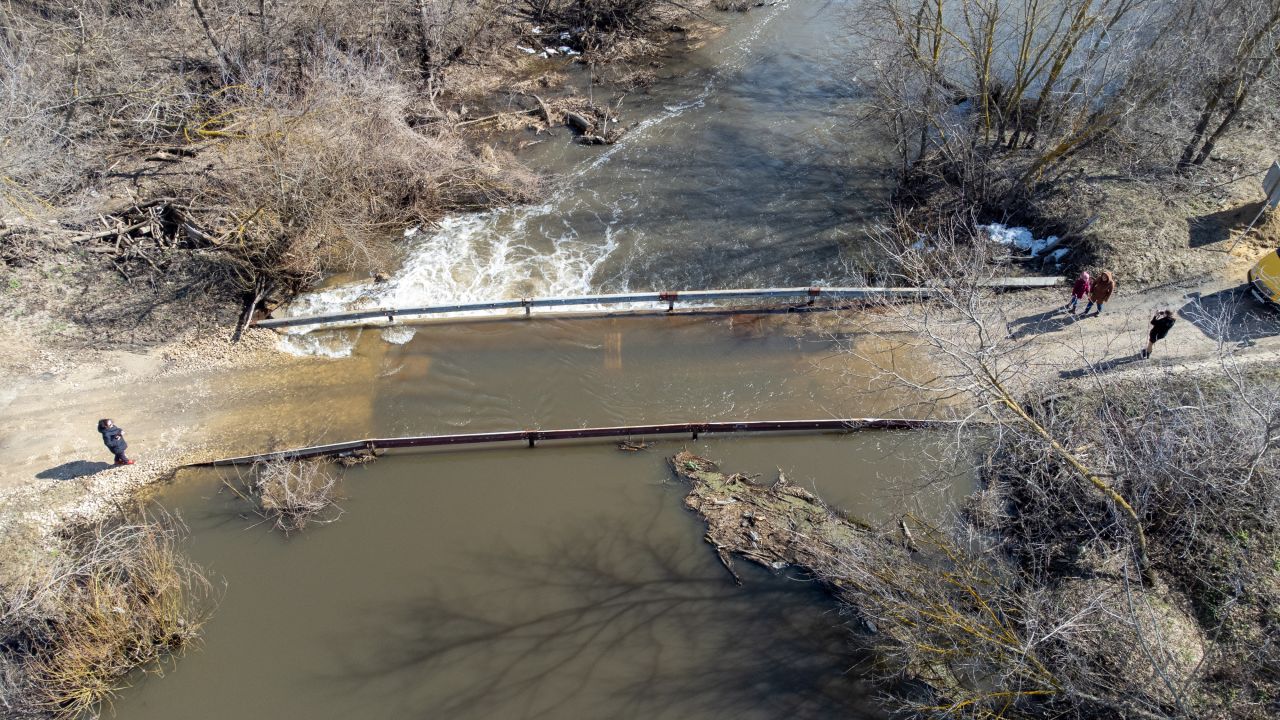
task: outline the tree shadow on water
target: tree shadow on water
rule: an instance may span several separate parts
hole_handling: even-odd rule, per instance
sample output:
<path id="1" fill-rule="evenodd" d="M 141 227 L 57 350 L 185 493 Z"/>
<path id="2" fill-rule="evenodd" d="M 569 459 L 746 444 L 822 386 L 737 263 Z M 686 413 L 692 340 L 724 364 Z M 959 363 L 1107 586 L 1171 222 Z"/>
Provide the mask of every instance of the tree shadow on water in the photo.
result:
<path id="1" fill-rule="evenodd" d="M 755 568 L 739 567 L 745 585 L 735 586 L 707 548 L 683 543 L 659 543 L 638 533 L 619 533 L 616 527 L 603 534 L 582 534 L 551 544 L 539 552 L 520 551 L 474 558 L 472 568 L 503 587 L 471 598 L 436 590 L 384 615 L 376 659 L 358 662 L 338 680 L 359 685 L 393 683 L 419 717 L 540 717 L 605 716 L 615 718 L 699 717 L 877 718 L 884 717 L 856 667 L 864 659 L 854 635 L 827 595 L 800 577 L 776 577 Z"/>

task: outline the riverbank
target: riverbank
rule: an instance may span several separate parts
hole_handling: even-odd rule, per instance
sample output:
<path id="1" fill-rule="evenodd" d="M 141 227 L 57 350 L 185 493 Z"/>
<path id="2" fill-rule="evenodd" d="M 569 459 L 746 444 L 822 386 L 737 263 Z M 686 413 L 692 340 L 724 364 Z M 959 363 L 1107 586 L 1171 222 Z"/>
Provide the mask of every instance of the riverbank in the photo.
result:
<path id="1" fill-rule="evenodd" d="M 373 379 L 396 371 L 403 361 L 383 362 L 382 355 L 393 347 L 371 332 L 358 353 L 338 361 L 280 353 L 275 333 L 253 330 L 241 345 L 191 345 L 142 355 L 105 351 L 82 356 L 83 365 L 44 368 L 40 373 L 8 375 L 5 387 L 24 388 L 9 397 L 5 411 L 13 432 L 0 451 L 4 556 L 1 566 L 10 580 L 38 567 L 66 530 L 111 513 L 184 463 L 257 449 L 360 436 L 374 425 Z M 1028 366 L 1018 390 L 1094 394 L 1127 377 L 1215 374 L 1223 341 L 1238 347 L 1239 358 L 1250 365 L 1273 363 L 1280 357 L 1280 338 L 1274 318 L 1239 291 L 1247 260 L 1240 259 L 1224 275 L 1131 292 L 1123 285 L 1103 316 L 1072 319 L 1062 312 L 1060 290 L 1002 295 L 1015 320 L 1010 329 L 1035 349 L 1036 361 Z M 885 335 L 891 315 L 874 312 L 867 314 L 785 317 L 760 325 L 744 317 L 741 332 L 840 336 L 870 331 Z M 89 428 L 104 414 L 121 418 L 139 462 L 134 467 L 112 468 L 102 461 L 109 457 Z M 1151 361 L 1137 362 L 1130 358 L 1142 346 L 1151 310 L 1168 306 L 1179 312 L 1180 322 Z M 851 386 L 868 378 L 868 367 L 827 365 L 821 370 Z M 1208 323 L 1215 310 L 1240 309 L 1228 325 Z M 590 320 L 535 320 L 524 325 L 535 331 L 537 323 L 592 325 Z M 708 319 L 686 318 L 679 322 L 695 327 Z M 858 348 L 859 354 L 872 354 L 875 343 Z M 866 396 L 850 397 L 865 408 Z"/>
<path id="2" fill-rule="evenodd" d="M 188 461 L 364 435 L 373 429 L 427 431 L 416 409 L 444 397 L 464 406 L 445 425 L 505 429 L 545 417 L 543 397 L 501 395 L 458 367 L 489 362 L 495 377 L 525 378 L 536 364 L 524 356 L 539 347 L 535 335 L 494 333 L 481 360 L 463 358 L 447 368 L 448 335 L 431 333 L 420 353 L 401 353 L 372 333 L 344 340 L 352 356 L 339 361 L 280 353 L 273 334 L 251 330 L 238 346 L 227 345 L 242 298 L 208 293 L 199 272 L 171 283 L 148 261 L 165 241 L 163 216 L 154 225 L 129 214 L 60 227 L 59 241 L 75 230 L 69 255 L 27 264 L 1 278 L 13 307 L 0 352 L 0 407 L 9 418 L 0 449 L 1 582 L 20 577 L 47 559 L 67 530 L 108 514 Z M 744 49 L 724 74 L 692 72 L 669 80 L 694 87 L 687 97 L 645 100 L 655 122 L 637 131 L 659 140 L 637 148 L 583 149 L 573 189 L 539 210 L 467 214 L 431 240 L 453 252 L 426 256 L 424 281 L 369 283 L 412 291 L 445 286 L 464 295 L 523 297 L 542 287 L 604 289 L 719 286 L 753 277 L 823 278 L 859 264 L 849 220 L 874 204 L 879 188 L 857 164 L 876 165 L 873 151 L 846 165 L 828 162 L 822 144 L 807 145 L 796 138 L 842 139 L 831 130 L 859 96 L 840 81 L 802 95 L 806 116 L 786 90 L 793 76 L 778 71 L 781 53 L 769 54 L 762 68 L 746 64 Z M 1118 274 L 1120 289 L 1102 317 L 1067 318 L 1060 291 L 1005 295 L 1006 333 L 1021 341 L 1025 366 L 1010 387 L 1016 393 L 1106 394 L 1113 383 L 1137 376 L 1192 376 L 1219 373 L 1224 346 L 1244 365 L 1268 364 L 1278 359 L 1277 320 L 1239 291 L 1248 265 L 1277 244 L 1273 224 L 1229 253 L 1223 252 L 1257 194 L 1254 179 L 1231 184 L 1233 194 L 1188 205 L 1186 194 L 1165 205 L 1158 186 L 1130 194 L 1131 179 L 1066 186 L 1065 196 L 1098 196 L 1085 243 L 1082 229 L 1070 239 L 1081 264 L 1101 263 Z M 558 60 L 508 47 L 511 72 L 524 73 L 523 85 L 494 92 L 478 69 L 458 68 L 449 77 L 482 89 L 446 110 L 418 108 L 390 119 L 397 132 L 433 125 L 487 129 L 467 142 L 479 168 L 505 168 L 505 151 L 547 152 L 542 100 L 557 114 Z M 685 366 L 725 364 L 754 339 L 789 332 L 804 346 L 815 329 L 832 338 L 903 334 L 891 311 L 821 320 L 728 323 L 729 341 Z M 539 356 L 551 370 L 530 393 L 580 395 L 597 402 L 613 380 L 591 383 L 579 365 L 571 383 L 555 376 L 567 366 L 559 352 L 589 353 L 605 375 L 636 362 L 620 328 L 597 325 Z M 832 386 L 867 382 L 875 369 L 853 361 L 864 354 L 897 370 L 904 356 L 921 369 L 931 360 L 914 342 L 873 340 L 835 361 L 806 368 L 829 407 L 870 401 Z M 512 197 L 464 175 L 462 201 L 375 219 L 384 240 L 439 216 L 440 208 L 480 210 Z M 104 415 L 119 419 L 140 462 L 112 469 L 91 425 Z M 722 401 L 743 418 L 758 407 L 742 400 L 776 371 L 800 374 L 790 364 L 776 363 L 749 382 L 745 373 L 718 389 Z M 173 167 L 192 173 L 229 143 L 202 144 L 194 157 L 173 153 L 127 171 L 149 178 Z M 1153 309 L 1175 309 L 1181 321 L 1150 362 L 1137 359 Z M 328 207 L 324 223 L 298 236 L 313 239 L 363 223 L 369 216 Z M 364 274 L 389 271 L 395 253 L 342 258 L 338 266 Z M 221 244 L 258 219 L 254 208 L 239 207 L 217 225 Z M 608 411 L 633 422 L 646 405 L 627 396 Z M 687 154 L 690 146 L 710 148 L 707 161 L 664 165 L 662 159 Z M 723 120 L 726 107 L 761 120 L 748 131 Z M 642 61 L 617 82 L 651 83 Z M 697 44 L 699 29 L 666 30 L 676 42 Z M 876 409 L 899 409 L 876 385 Z M 245 125 L 204 126 L 209 133 L 238 133 Z M 807 27 L 800 37 L 818 45 L 828 37 Z M 684 376 L 658 387 L 677 398 Z M 739 80 L 749 85 L 740 93 L 712 93 Z M 439 395 L 413 394 L 431 376 Z M 772 398 L 797 392 L 794 385 L 765 389 Z M 247 156 L 229 153 L 216 159 L 232 167 Z M 617 157 L 630 158 L 629 173 L 608 165 Z M 614 244 L 629 233 L 653 243 Z M 668 353 L 651 353 L 647 360 L 656 367 Z M 687 123 L 660 124 L 685 112 Z M 26 242 L 27 230 L 4 236 Z"/>
<path id="3" fill-rule="evenodd" d="M 555 135 L 616 140 L 633 121 L 618 105 L 627 94 L 643 93 L 657 68 L 699 47 L 721 30 L 707 4 L 647 1 L 600 6 L 580 19 L 577 3 L 423 5 L 420 18 L 407 5 L 378 7 L 346 2 L 282 13 L 182 4 L 123 10 L 97 7 L 12 8 L 0 14 L 16 62 L 4 71 L 11 105 L 0 134 L 15 140 L 0 149 L 0 295 L 10 312 L 0 328 L 0 367 L 29 368 L 86 350 L 140 350 L 234 332 L 246 306 L 272 307 L 336 274 L 380 277 L 402 261 L 405 229 L 431 226 L 447 214 L 503 208 L 541 198 L 540 178 L 514 155 Z M 45 48 L 78 45 L 72 56 L 45 54 Z M 38 340 L 39 360 L 27 352 L 28 338 Z M 149 48 L 147 52 L 121 52 L 116 44 Z"/>
<path id="4" fill-rule="evenodd" d="M 183 463 L 316 440 L 317 425 L 324 427 L 326 439 L 345 439 L 369 432 L 367 379 L 384 372 L 378 350 L 385 343 L 374 337 L 357 356 L 339 360 L 291 355 L 278 350 L 276 332 L 251 330 L 240 345 L 231 346 L 218 337 L 138 354 L 119 351 L 94 351 L 77 356 L 75 365 L 47 360 L 25 372 L 6 372 L 4 387 L 11 388 L 3 406 L 11 430 L 0 448 L 0 503 L 9 510 L 0 515 L 9 528 L 41 516 L 34 526 L 48 531 L 91 517 L 142 487 L 165 478 Z M 1009 329 L 1033 340 L 1037 356 L 1024 375 L 1023 391 L 1039 385 L 1065 384 L 1085 391 L 1101 377 L 1118 378 L 1137 373 L 1190 373 L 1212 368 L 1222 343 L 1247 344 L 1239 356 L 1249 363 L 1268 363 L 1280 355 L 1280 333 L 1270 327 L 1276 320 L 1240 291 L 1248 260 L 1238 257 L 1224 273 L 1132 292 L 1124 283 L 1103 316 L 1074 319 L 1062 312 L 1060 291 L 1033 291 L 1010 294 L 1018 312 Z M 119 417 L 138 453 L 139 465 L 112 469 L 100 460 L 108 457 L 91 428 L 99 417 Z M 775 332 L 802 334 L 806 329 L 833 334 L 858 329 L 884 333 L 883 318 L 873 314 L 869 319 L 857 316 L 795 318 L 772 326 Z M 1165 306 L 1174 309 L 1182 320 L 1151 362 L 1139 363 L 1130 359 L 1144 343 L 1150 313 Z M 1213 319 L 1232 308 L 1240 310 L 1224 324 Z"/>

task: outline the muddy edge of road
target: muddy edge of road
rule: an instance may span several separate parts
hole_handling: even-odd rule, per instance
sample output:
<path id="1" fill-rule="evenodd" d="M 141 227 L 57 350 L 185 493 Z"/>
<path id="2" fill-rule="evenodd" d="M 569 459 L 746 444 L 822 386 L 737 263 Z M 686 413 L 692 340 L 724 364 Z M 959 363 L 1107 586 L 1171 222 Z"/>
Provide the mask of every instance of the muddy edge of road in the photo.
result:
<path id="1" fill-rule="evenodd" d="M 10 364 L 0 392 L 0 406 L 12 420 L 0 451 L 4 469 L 0 473 L 0 586 L 20 583 L 37 571 L 64 532 L 113 514 L 185 464 L 234 452 L 250 430 L 262 427 L 262 413 L 249 406 L 231 406 L 225 399 L 284 393 L 301 385 L 316 396 L 371 368 L 357 364 L 376 362 L 368 357 L 337 360 L 295 357 L 277 351 L 275 333 L 251 329 L 237 346 L 227 344 L 225 327 L 202 332 L 196 339 L 154 347 L 141 354 L 117 350 L 72 351 L 29 344 L 6 351 L 9 356 L 29 356 L 33 362 Z M 1104 317 L 1043 326 L 1047 360 L 1039 375 L 1049 382 L 1071 382 L 1070 367 L 1132 352 L 1142 342 L 1153 307 L 1183 307 L 1192 293 L 1207 296 L 1237 290 L 1252 259 L 1274 245 L 1274 223 L 1229 254 L 1216 247 L 1187 248 L 1195 275 L 1143 288 L 1125 283 L 1125 268 L 1115 268 L 1123 284 Z M 88 427 L 98 417 L 122 412 L 102 408 L 127 408 L 131 429 L 151 439 L 131 467 L 103 468 L 106 453 Z M 1213 357 L 1220 340 L 1185 323 L 1160 359 L 1159 367 L 1170 373 L 1197 372 Z M 1061 293 L 1038 291 L 1022 294 L 1028 316 L 1050 316 L 1062 303 Z M 1273 335 L 1254 339 L 1244 355 L 1260 362 L 1280 355 L 1280 341 Z M 1232 202 L 1243 203 L 1257 193 L 1242 189 Z M 1136 367 L 1112 374 L 1117 379 Z"/>

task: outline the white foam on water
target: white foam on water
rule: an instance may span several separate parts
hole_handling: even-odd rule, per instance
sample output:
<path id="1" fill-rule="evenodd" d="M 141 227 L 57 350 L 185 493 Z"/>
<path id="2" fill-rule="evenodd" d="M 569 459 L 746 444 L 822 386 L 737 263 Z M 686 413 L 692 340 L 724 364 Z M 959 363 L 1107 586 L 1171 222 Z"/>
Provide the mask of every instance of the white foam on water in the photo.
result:
<path id="1" fill-rule="evenodd" d="M 406 344 L 413 338 L 416 333 L 415 329 L 408 326 L 401 325 L 399 326 L 389 327 L 381 331 L 382 339 L 391 343 L 401 345 Z"/>
<path id="2" fill-rule="evenodd" d="M 279 339 L 279 348 L 292 354 L 337 359 L 349 357 L 353 352 L 360 334 L 360 329 L 345 330 L 314 334 L 284 334 Z"/>
<path id="3" fill-rule="evenodd" d="M 619 246 L 615 228 L 622 222 L 627 197 L 606 202 L 612 214 L 609 218 L 596 217 L 604 231 L 585 241 L 566 219 L 582 195 L 591 196 L 592 188 L 569 183 L 538 206 L 499 209 L 445 217 L 433 230 L 406 229 L 404 237 L 415 244 L 402 268 L 386 283 L 359 282 L 305 294 L 294 300 L 279 316 L 302 316 L 369 309 L 418 307 L 481 302 L 524 297 L 589 295 L 597 292 L 596 274 Z M 651 130 L 691 110 L 704 107 L 721 79 L 744 66 L 764 28 L 786 8 L 786 2 L 777 4 L 738 41 L 720 52 L 727 54 L 694 97 L 664 105 L 663 112 L 639 122 L 622 141 L 582 161 L 568 176 L 577 178 L 608 163 L 643 139 Z M 359 333 L 325 331 L 309 336 L 310 327 L 288 328 L 280 341 L 282 349 L 295 354 L 345 357 L 352 353 Z M 382 336 L 387 342 L 406 343 L 413 338 L 413 328 L 400 326 L 384 329 Z M 537 236 L 544 244 L 550 235 L 550 252 L 532 247 L 529 242 Z M 505 314 L 509 311 L 467 311 L 456 316 Z M 575 306 L 576 311 L 593 312 L 620 307 Z M 561 224 L 556 233 L 548 232 L 547 225 Z"/>

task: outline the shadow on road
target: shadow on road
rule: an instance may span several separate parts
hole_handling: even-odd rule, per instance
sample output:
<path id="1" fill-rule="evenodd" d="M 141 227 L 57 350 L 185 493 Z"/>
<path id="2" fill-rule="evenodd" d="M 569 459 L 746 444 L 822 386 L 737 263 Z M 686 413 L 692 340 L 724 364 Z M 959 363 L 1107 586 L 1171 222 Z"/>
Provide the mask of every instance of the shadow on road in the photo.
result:
<path id="1" fill-rule="evenodd" d="M 50 479 L 67 480 L 92 475 L 112 467 L 112 464 L 98 461 L 75 460 L 38 472 L 36 477 L 42 479 Z"/>
<path id="2" fill-rule="evenodd" d="M 1245 227 L 1258 213 L 1262 206 L 1262 202 L 1254 202 L 1237 207 L 1187 219 L 1189 247 L 1197 248 L 1216 243 L 1229 239 L 1233 229 Z"/>
<path id="3" fill-rule="evenodd" d="M 1250 346 L 1257 340 L 1280 335 L 1280 314 L 1259 304 L 1249 296 L 1246 284 L 1207 295 L 1193 293 L 1188 296 L 1189 301 L 1177 310 L 1178 317 L 1192 324 L 1207 336 L 1215 341 Z M 1175 325 L 1169 340 L 1175 340 L 1178 329 Z"/>
<path id="4" fill-rule="evenodd" d="M 1082 317 L 1067 314 L 1062 306 L 1057 306 L 1051 310 L 1019 318 L 1009 323 L 1010 332 L 1009 339 L 1021 339 L 1025 337 L 1056 331 Z"/>
<path id="5" fill-rule="evenodd" d="M 1138 352 L 1128 356 L 1111 359 L 1071 370 L 1064 370 L 1059 373 L 1059 377 L 1063 379 L 1074 379 L 1089 375 L 1105 373 L 1140 360 L 1142 353 Z"/>

